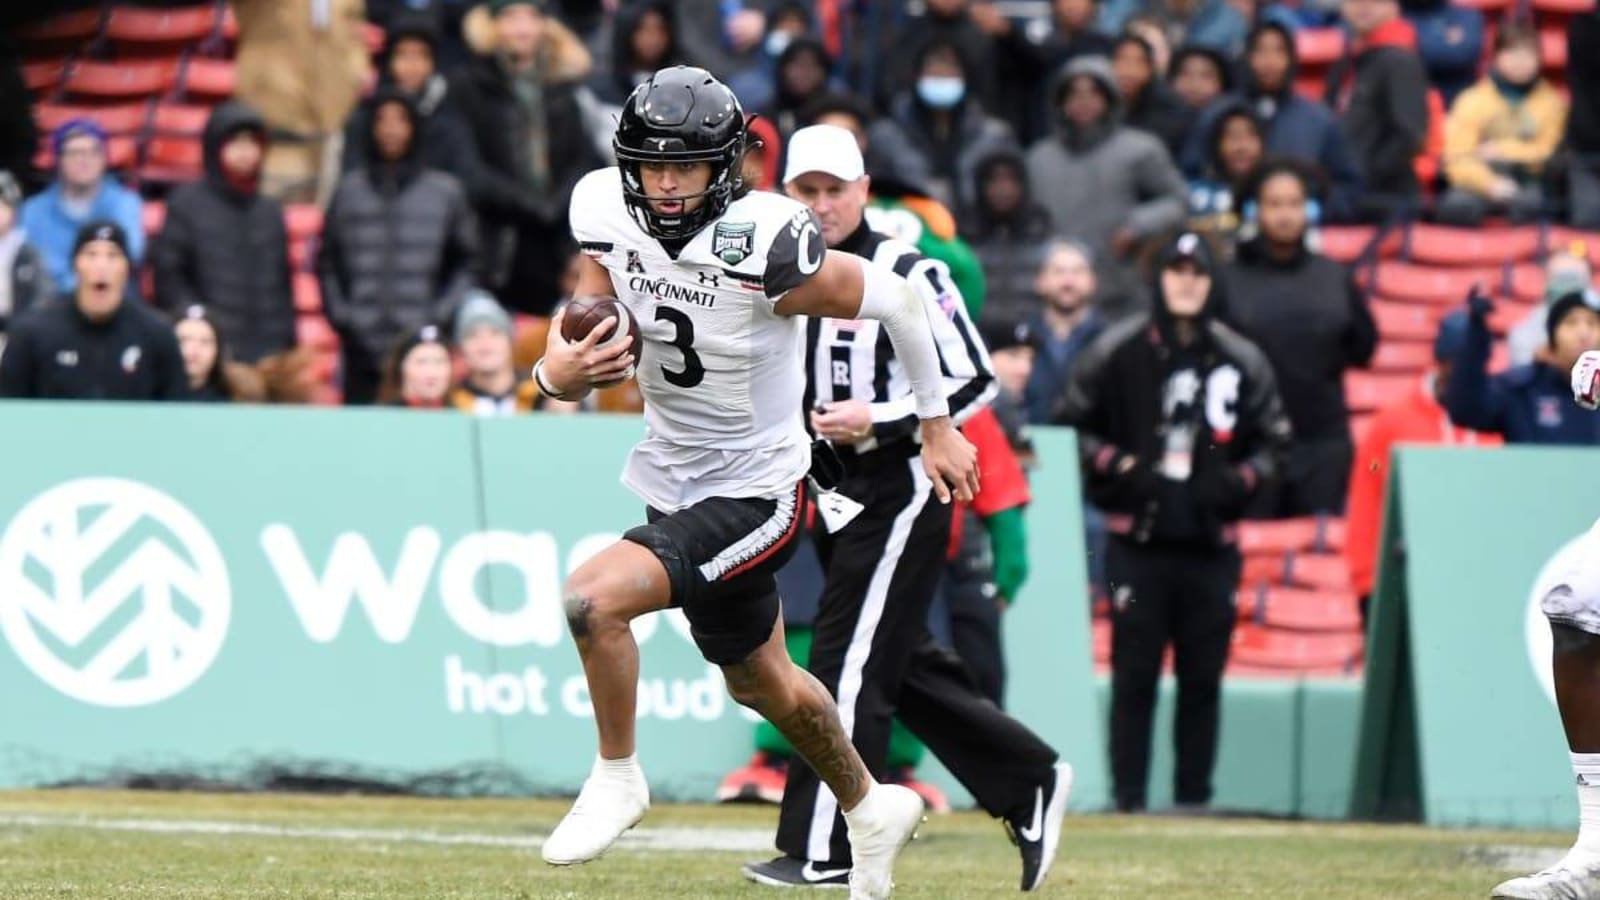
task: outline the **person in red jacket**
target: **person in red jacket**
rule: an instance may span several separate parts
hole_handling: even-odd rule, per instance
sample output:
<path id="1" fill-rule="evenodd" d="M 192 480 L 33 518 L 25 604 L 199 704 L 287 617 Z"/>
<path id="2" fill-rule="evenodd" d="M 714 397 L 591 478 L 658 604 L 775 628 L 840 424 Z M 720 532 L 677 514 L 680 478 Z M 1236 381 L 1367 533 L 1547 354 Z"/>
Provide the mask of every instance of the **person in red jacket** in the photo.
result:
<path id="1" fill-rule="evenodd" d="M 1380 408 L 1356 449 L 1348 497 L 1345 553 L 1364 621 L 1375 582 L 1385 496 L 1390 479 L 1390 449 L 1398 444 L 1420 445 L 1447 444 L 1494 446 L 1501 444 L 1501 437 L 1453 426 L 1443 403 L 1453 360 L 1466 340 L 1467 322 L 1464 313 L 1455 313 L 1442 320 L 1434 345 L 1435 366 L 1420 379 L 1417 389 Z"/>

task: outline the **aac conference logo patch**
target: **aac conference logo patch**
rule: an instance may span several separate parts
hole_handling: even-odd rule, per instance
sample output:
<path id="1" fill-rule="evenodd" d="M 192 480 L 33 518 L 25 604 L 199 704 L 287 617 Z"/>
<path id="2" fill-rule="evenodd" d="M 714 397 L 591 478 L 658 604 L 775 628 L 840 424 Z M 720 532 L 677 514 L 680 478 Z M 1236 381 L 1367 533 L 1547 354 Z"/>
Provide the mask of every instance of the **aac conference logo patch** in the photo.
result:
<path id="1" fill-rule="evenodd" d="M 188 509 L 164 493 L 138 482 L 111 477 L 67 481 L 31 499 L 0 532 L 0 631 L 29 670 L 58 691 L 86 703 L 116 708 L 149 705 L 176 695 L 194 683 L 213 663 L 227 634 L 232 596 L 223 557 L 211 535 Z"/>

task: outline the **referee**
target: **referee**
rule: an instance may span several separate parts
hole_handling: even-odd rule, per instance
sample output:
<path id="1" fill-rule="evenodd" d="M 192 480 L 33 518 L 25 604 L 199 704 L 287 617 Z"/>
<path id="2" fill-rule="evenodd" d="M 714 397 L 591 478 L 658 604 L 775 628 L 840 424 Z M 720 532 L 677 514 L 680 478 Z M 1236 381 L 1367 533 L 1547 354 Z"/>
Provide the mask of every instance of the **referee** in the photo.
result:
<path id="1" fill-rule="evenodd" d="M 882 775 L 894 715 L 928 746 L 992 816 L 1002 819 L 1022 854 L 1021 888 L 1030 891 L 1043 881 L 1054 858 L 1072 774 L 1053 749 L 982 694 L 957 656 L 934 641 L 925 625 L 950 538 L 951 510 L 935 500 L 920 461 L 911 385 L 877 322 L 812 318 L 807 325 L 808 380 L 805 398 L 811 429 L 836 447 L 845 471 L 838 491 L 865 506 L 858 516 L 833 534 L 819 528 L 816 546 L 825 572 L 808 669 L 836 696 L 844 728 L 874 775 Z M 919 255 L 911 246 L 870 230 L 864 217 L 869 185 L 855 137 L 842 128 L 818 124 L 795 132 L 788 147 L 785 190 L 817 213 L 828 246 L 893 268 L 917 290 L 932 328 L 946 382 L 951 417 L 958 424 L 983 408 L 996 389 L 989 361 L 943 264 Z M 776 843 L 783 856 L 743 867 L 749 880 L 777 887 L 843 885 L 851 867 L 850 849 L 837 803 L 808 766 L 792 765 L 787 778 Z"/>

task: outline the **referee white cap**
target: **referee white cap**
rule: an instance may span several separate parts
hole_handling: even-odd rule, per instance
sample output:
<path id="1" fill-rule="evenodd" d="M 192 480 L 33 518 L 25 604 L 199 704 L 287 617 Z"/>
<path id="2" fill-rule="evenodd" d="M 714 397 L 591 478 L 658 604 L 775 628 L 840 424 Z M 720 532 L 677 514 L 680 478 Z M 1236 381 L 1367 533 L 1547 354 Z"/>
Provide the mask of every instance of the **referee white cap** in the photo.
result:
<path id="1" fill-rule="evenodd" d="M 855 137 L 851 132 L 838 126 L 821 124 L 798 129 L 790 138 L 783 182 L 787 184 L 801 175 L 811 172 L 821 172 L 845 181 L 855 181 L 865 174 L 864 161 Z"/>

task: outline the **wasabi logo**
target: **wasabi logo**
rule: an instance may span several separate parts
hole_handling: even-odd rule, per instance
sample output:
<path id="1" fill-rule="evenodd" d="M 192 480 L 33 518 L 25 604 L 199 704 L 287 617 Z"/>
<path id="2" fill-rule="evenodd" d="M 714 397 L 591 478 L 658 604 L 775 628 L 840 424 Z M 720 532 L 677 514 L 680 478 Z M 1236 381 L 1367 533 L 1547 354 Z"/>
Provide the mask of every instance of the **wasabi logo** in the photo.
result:
<path id="1" fill-rule="evenodd" d="M 137 482 L 110 477 L 68 481 L 33 498 L 10 520 L 0 538 L 0 631 L 26 666 L 58 691 L 89 704 L 117 707 L 148 705 L 180 693 L 204 674 L 217 655 L 227 634 L 231 597 L 227 571 L 215 541 L 189 510 L 167 495 Z"/>

